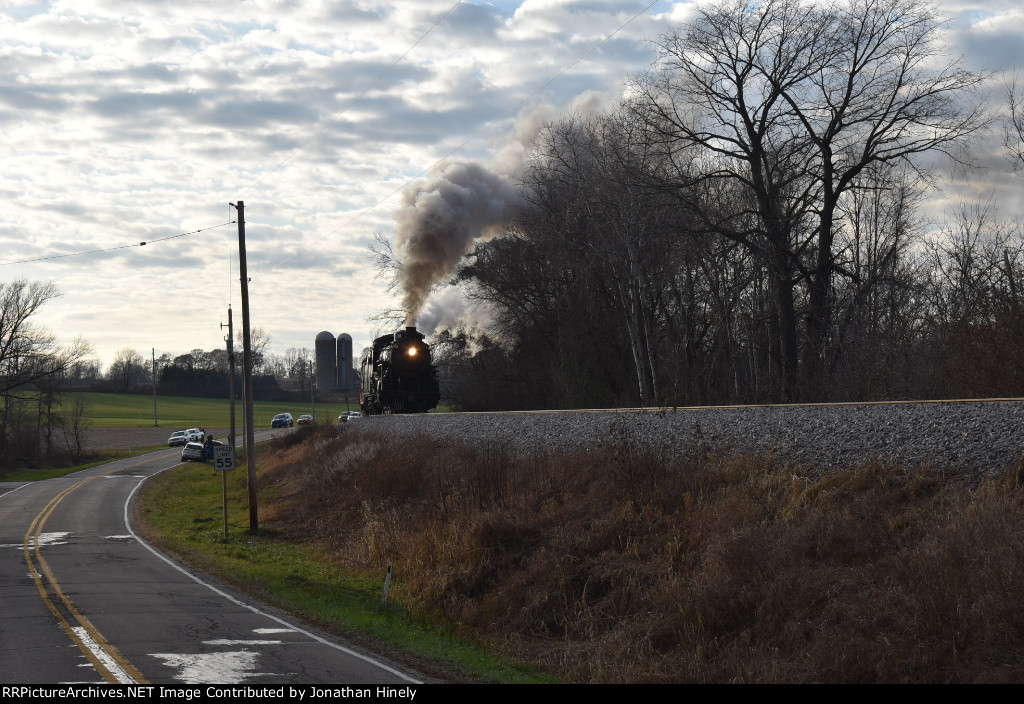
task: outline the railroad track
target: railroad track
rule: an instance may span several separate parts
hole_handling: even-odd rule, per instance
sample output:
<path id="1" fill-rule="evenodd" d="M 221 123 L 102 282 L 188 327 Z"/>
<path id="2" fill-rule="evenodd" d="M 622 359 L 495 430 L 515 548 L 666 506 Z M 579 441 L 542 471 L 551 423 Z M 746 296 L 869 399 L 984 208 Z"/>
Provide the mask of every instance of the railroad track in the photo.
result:
<path id="1" fill-rule="evenodd" d="M 947 469 L 996 472 L 1021 460 L 1024 449 L 1024 398 L 994 398 L 949 400 L 733 405 L 727 406 L 531 411 L 378 416 L 366 419 L 359 426 L 409 438 L 427 438 L 444 443 L 499 443 L 525 455 L 539 451 L 585 451 L 616 442 L 634 443 L 665 453 L 704 451 L 769 454 L 785 462 L 824 469 L 852 466 L 874 458 L 911 467 L 926 465 Z"/>

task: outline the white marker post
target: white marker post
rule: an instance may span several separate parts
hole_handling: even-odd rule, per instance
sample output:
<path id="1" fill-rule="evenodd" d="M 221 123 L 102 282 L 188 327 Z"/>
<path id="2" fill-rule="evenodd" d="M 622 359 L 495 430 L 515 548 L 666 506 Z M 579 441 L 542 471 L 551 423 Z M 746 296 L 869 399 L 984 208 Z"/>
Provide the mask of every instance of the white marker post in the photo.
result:
<path id="1" fill-rule="evenodd" d="M 393 562 L 389 560 L 386 575 L 382 603 L 386 603 L 391 575 Z"/>

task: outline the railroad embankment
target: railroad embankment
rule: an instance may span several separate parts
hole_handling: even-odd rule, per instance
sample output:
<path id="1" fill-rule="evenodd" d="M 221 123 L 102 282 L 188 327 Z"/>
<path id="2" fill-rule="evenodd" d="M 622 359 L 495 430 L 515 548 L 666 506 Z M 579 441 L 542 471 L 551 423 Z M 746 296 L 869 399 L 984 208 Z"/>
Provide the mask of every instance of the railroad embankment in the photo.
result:
<path id="1" fill-rule="evenodd" d="M 591 442 L 560 447 L 536 441 L 524 430 L 517 441 L 477 434 L 460 440 L 421 433 L 413 437 L 370 421 L 343 428 L 317 428 L 278 442 L 260 462 L 264 520 L 286 539 L 313 543 L 325 559 L 345 568 L 364 566 L 377 572 L 392 562 L 391 598 L 401 600 L 418 622 L 429 620 L 573 682 L 1001 682 L 1024 680 L 1024 614 L 1019 586 L 1024 582 L 1024 465 L 1020 459 L 950 474 L 951 461 L 892 462 L 874 458 L 826 472 L 775 453 L 743 454 L 706 441 L 684 445 L 642 442 L 631 430 L 613 428 Z"/>

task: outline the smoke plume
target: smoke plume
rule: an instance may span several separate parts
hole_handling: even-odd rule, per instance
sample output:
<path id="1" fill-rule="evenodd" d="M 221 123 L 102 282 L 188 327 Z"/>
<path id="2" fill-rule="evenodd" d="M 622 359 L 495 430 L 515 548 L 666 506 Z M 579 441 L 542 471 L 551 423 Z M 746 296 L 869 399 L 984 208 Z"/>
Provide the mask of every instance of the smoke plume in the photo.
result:
<path id="1" fill-rule="evenodd" d="M 404 192 L 401 205 L 394 215 L 396 252 L 403 263 L 399 278 L 404 291 L 403 300 L 409 325 L 415 325 L 433 287 L 451 277 L 461 259 L 472 249 L 474 241 L 500 235 L 511 216 L 518 197 L 512 177 L 521 169 L 535 139 L 546 125 L 557 119 L 561 111 L 553 106 L 541 104 L 521 112 L 488 167 L 475 162 L 450 163 L 431 172 Z M 596 112 L 606 96 L 595 92 L 587 92 L 578 96 L 574 112 Z M 441 310 L 447 305 L 456 305 L 454 296 L 448 295 L 430 312 L 434 321 L 449 319 L 462 312 Z"/>
<path id="2" fill-rule="evenodd" d="M 478 301 L 472 301 L 466 297 L 459 286 L 445 286 L 434 290 L 419 314 L 417 325 L 420 332 L 429 336 L 442 329 L 463 330 L 475 335 L 487 332 L 491 326 L 492 320 L 488 306 Z"/>
<path id="3" fill-rule="evenodd" d="M 460 260 L 472 247 L 474 239 L 498 236 L 511 215 L 517 196 L 514 185 L 508 177 L 500 175 L 477 163 L 451 163 L 430 173 L 427 178 L 415 184 L 403 193 L 402 205 L 395 214 L 397 248 L 403 263 L 400 278 L 404 290 L 403 301 L 407 316 L 407 324 L 414 325 L 433 286 L 451 277 Z"/>

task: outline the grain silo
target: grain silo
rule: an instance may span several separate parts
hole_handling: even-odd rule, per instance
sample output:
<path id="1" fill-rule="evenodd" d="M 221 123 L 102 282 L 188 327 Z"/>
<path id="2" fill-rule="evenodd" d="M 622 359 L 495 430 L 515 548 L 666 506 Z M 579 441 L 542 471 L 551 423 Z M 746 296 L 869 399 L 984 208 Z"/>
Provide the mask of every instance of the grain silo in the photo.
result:
<path id="1" fill-rule="evenodd" d="M 350 335 L 343 333 L 337 337 L 337 387 L 339 391 L 350 391 L 353 386 L 353 376 L 352 339 Z"/>
<path id="2" fill-rule="evenodd" d="M 337 387 L 337 377 L 336 373 L 337 365 L 335 338 L 333 334 L 327 331 L 322 331 L 315 338 L 316 385 L 318 392 L 322 394 L 333 392 Z"/>

